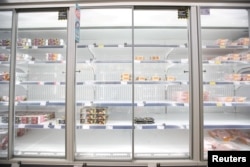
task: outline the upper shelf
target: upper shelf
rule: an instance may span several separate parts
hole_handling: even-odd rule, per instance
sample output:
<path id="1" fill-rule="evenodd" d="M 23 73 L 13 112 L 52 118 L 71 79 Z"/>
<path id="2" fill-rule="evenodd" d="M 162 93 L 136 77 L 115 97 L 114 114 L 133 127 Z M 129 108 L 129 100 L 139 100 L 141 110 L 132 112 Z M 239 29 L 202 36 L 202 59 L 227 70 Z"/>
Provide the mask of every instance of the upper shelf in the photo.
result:
<path id="1" fill-rule="evenodd" d="M 87 45 L 81 44 L 77 45 L 77 48 L 96 48 L 115 47 L 119 48 L 130 47 L 134 46 L 135 47 L 160 47 L 177 48 L 187 48 L 187 44 L 133 44 L 135 45 L 125 43 L 123 44 L 97 44 Z"/>
<path id="2" fill-rule="evenodd" d="M 170 64 L 188 64 L 188 59 L 172 60 L 133 60 L 135 61 L 127 60 L 95 60 L 91 59 L 89 60 L 85 60 L 76 62 L 79 64 L 82 63 L 86 64 L 95 63 L 131 63 L 133 62 L 139 64 L 152 64 L 156 63 Z M 52 61 L 35 61 L 29 60 L 27 61 L 17 61 L 18 66 L 19 65 L 22 64 L 30 64 L 28 65 L 37 64 L 66 64 L 66 61 L 64 60 Z M 210 65 L 216 64 L 214 65 L 223 64 L 236 64 L 234 63 L 249 64 L 250 62 L 248 61 L 237 61 L 229 60 L 225 61 L 213 60 L 203 60 L 203 64 L 212 64 Z M 7 65 L 11 64 L 10 63 L 9 61 L 0 61 L 0 64 Z"/>
<path id="3" fill-rule="evenodd" d="M 85 44 L 81 44 L 77 45 L 77 48 L 118 48 L 135 47 L 144 47 L 163 48 L 188 48 L 188 44 L 134 44 L 134 45 L 126 43 L 122 43 L 124 44 L 88 44 L 90 45 Z M 249 49 L 250 47 L 250 46 L 240 45 L 233 46 L 229 45 L 202 45 L 202 48 L 211 49 Z M 64 48 L 67 46 L 63 45 L 50 45 L 48 46 L 19 46 L 16 48 L 21 49 L 47 49 L 60 48 Z M 11 49 L 11 47 L 9 46 L 0 46 L 0 49 Z"/>
<path id="4" fill-rule="evenodd" d="M 76 85 L 130 85 L 134 83 L 134 84 L 147 85 L 153 84 L 153 85 L 157 84 L 162 85 L 187 85 L 190 83 L 187 81 L 145 81 L 137 81 L 135 80 L 134 82 L 130 81 L 86 81 L 76 82 Z M 16 85 L 63 85 L 67 84 L 65 82 L 51 81 L 18 81 L 17 80 Z M 203 84 L 206 85 L 250 85 L 250 82 L 248 81 L 204 81 Z M 9 81 L 0 81 L 0 85 L 8 85 L 9 83 Z"/>
<path id="5" fill-rule="evenodd" d="M 127 123 L 123 124 L 117 124 L 109 123 L 101 125 L 97 124 L 78 124 L 76 125 L 76 129 L 81 130 L 127 130 L 134 130 L 132 129 L 139 130 L 158 130 L 177 129 L 184 129 L 188 130 L 189 129 L 189 125 L 183 122 L 183 124 L 176 124 L 168 123 L 156 124 L 158 123 L 150 124 L 134 124 L 134 126 L 133 126 L 131 121 L 127 121 Z M 15 128 L 39 129 L 65 129 L 67 125 L 63 124 L 59 124 L 55 122 L 57 121 L 51 120 L 41 124 L 15 124 Z M 212 125 L 204 125 L 205 130 L 206 129 L 250 129 L 250 125 L 246 124 L 247 125 L 240 125 L 234 124 L 236 125 L 228 124 L 221 124 L 223 125 L 218 124 L 214 124 Z M 7 129 L 9 124 L 5 123 L 0 123 L 0 128 Z"/>
<path id="6" fill-rule="evenodd" d="M 160 101 L 135 101 L 134 103 L 131 101 L 77 101 L 76 104 L 78 106 L 83 106 L 87 107 L 94 106 L 104 107 L 117 106 L 119 107 L 124 106 L 124 107 L 129 106 L 141 107 L 162 106 L 167 106 L 169 107 L 174 106 L 185 107 L 189 107 L 189 102 L 168 101 L 163 101 L 159 100 Z M 65 101 L 20 101 L 15 103 L 16 106 L 35 106 L 39 107 L 54 106 L 64 106 L 66 105 Z M 226 102 L 208 101 L 204 101 L 203 105 L 209 107 L 230 107 L 234 106 L 237 107 L 250 106 L 250 102 L 249 101 L 241 102 Z M 8 106 L 10 102 L 4 102 L 0 101 L 0 106 Z"/>
<path id="7" fill-rule="evenodd" d="M 16 48 L 21 49 L 47 49 L 60 48 L 64 48 L 67 46 L 63 45 L 48 45 L 46 46 L 19 46 Z M 0 46 L 0 49 L 11 49 L 11 47 L 9 46 Z"/>
<path id="8" fill-rule="evenodd" d="M 179 80 L 171 81 L 164 80 L 160 81 L 154 81 L 150 80 L 144 81 L 139 81 L 135 80 L 134 82 L 132 81 L 98 81 L 90 80 L 88 81 L 82 81 L 76 82 L 76 85 L 130 85 L 134 83 L 135 84 L 140 84 L 144 85 L 156 84 L 163 85 L 161 84 L 168 85 L 188 85 L 189 83 L 189 81 L 177 81 Z M 53 81 L 16 81 L 16 85 L 65 85 L 66 83 L 67 82 Z M 250 85 L 250 81 L 204 81 L 203 84 L 206 85 Z M 8 85 L 9 83 L 9 81 L 0 81 L 0 85 Z"/>

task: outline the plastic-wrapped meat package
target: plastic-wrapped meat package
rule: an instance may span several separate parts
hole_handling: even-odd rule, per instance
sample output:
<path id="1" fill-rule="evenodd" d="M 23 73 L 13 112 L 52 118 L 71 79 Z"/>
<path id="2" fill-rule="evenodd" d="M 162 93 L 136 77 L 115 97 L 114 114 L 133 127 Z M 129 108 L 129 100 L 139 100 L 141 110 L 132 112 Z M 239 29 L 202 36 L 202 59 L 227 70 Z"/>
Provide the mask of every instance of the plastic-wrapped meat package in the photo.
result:
<path id="1" fill-rule="evenodd" d="M 177 101 L 178 102 L 189 102 L 189 92 L 187 91 L 178 91 L 176 92 L 175 92 L 173 96 L 173 100 Z M 205 101 L 209 101 L 209 92 L 205 91 L 203 93 L 203 100 Z"/>
<path id="2" fill-rule="evenodd" d="M 228 54 L 227 56 L 229 60 L 232 60 L 237 61 L 241 60 L 241 55 L 236 53 L 231 53 L 233 54 Z"/>
<path id="3" fill-rule="evenodd" d="M 248 145 L 250 145 L 250 137 L 242 136 L 241 136 L 237 138 L 236 141 L 237 142 Z"/>
<path id="4" fill-rule="evenodd" d="M 9 81 L 10 80 L 10 76 L 9 73 L 5 72 L 1 73 L 0 74 L 0 81 Z"/>
<path id="5" fill-rule="evenodd" d="M 246 38 L 240 38 L 232 43 L 232 45 L 238 45 L 243 46 L 241 45 L 245 46 L 248 46 L 250 42 L 248 41 L 250 41 L 249 38 L 245 37 Z"/>
<path id="6" fill-rule="evenodd" d="M 5 53 L 0 53 L 0 61 L 8 61 L 9 59 L 9 55 L 3 54 Z"/>
<path id="7" fill-rule="evenodd" d="M 250 74 L 242 74 L 242 80 L 245 81 L 250 81 Z"/>
<path id="8" fill-rule="evenodd" d="M 250 145 L 250 134 L 244 131 L 233 129 L 227 131 L 232 135 L 235 136 L 235 142 L 238 143 L 249 145 Z"/>
<path id="9" fill-rule="evenodd" d="M 212 130 L 208 131 L 208 134 L 212 137 L 218 139 L 222 141 L 230 141 L 234 139 L 234 136 L 232 135 L 227 131 L 222 129 L 214 129 L 216 130 Z"/>
<path id="10" fill-rule="evenodd" d="M 246 61 L 250 61 L 250 53 L 248 52 L 244 52 L 240 54 L 242 55 L 241 56 L 242 60 Z"/>
<path id="11" fill-rule="evenodd" d="M 216 45 L 224 46 L 229 45 L 230 45 L 232 41 L 228 39 L 217 39 L 215 43 L 216 43 Z"/>
<path id="12" fill-rule="evenodd" d="M 205 101 L 209 101 L 209 92 L 205 91 L 203 93 L 203 100 Z"/>
<path id="13" fill-rule="evenodd" d="M 216 149 L 219 143 L 218 144 L 218 140 L 217 142 L 214 138 L 210 137 L 205 137 L 204 140 L 204 152 L 208 152 L 207 151 Z"/>
<path id="14" fill-rule="evenodd" d="M 227 56 L 218 56 L 216 57 L 212 60 L 219 61 L 228 61 L 229 59 L 229 57 Z"/>
<path id="15" fill-rule="evenodd" d="M 178 102 L 188 102 L 189 100 L 189 92 L 187 91 L 178 91 L 174 93 L 173 100 L 174 100 Z"/>
<path id="16" fill-rule="evenodd" d="M 216 150 L 240 150 L 240 147 L 236 146 L 233 142 L 228 142 L 224 143 L 220 143 L 216 146 Z"/>
<path id="17" fill-rule="evenodd" d="M 62 55 L 61 54 L 53 53 L 47 53 L 46 56 L 46 60 L 49 61 L 57 61 L 62 60 Z"/>

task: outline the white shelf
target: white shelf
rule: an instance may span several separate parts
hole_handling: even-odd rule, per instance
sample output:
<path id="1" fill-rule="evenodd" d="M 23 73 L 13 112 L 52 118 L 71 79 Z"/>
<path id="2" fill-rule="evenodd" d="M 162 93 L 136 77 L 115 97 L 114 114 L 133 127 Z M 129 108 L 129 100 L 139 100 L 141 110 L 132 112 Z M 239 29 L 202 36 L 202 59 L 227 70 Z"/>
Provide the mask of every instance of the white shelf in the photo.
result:
<path id="1" fill-rule="evenodd" d="M 250 46 L 240 45 L 232 46 L 234 45 L 202 45 L 202 48 L 205 49 L 249 49 L 250 47 Z"/>
<path id="2" fill-rule="evenodd" d="M 118 48 L 133 47 L 131 46 L 138 47 L 157 47 L 178 48 L 187 48 L 187 44 L 177 45 L 179 44 L 133 44 L 135 45 L 125 43 L 123 44 L 94 44 L 88 45 L 80 44 L 76 47 L 79 48 L 98 48 L 113 47 Z"/>
<path id="3" fill-rule="evenodd" d="M 113 106 L 135 106 L 139 107 L 148 106 L 167 106 L 172 107 L 170 106 L 188 107 L 189 103 L 182 102 L 168 101 L 136 101 L 133 105 L 132 101 L 78 101 L 76 102 L 77 106 L 81 106 L 85 107 L 94 106 L 106 107 Z M 22 101 L 18 102 L 14 102 L 16 106 L 63 106 L 65 105 L 65 101 Z M 210 101 L 206 101 L 203 103 L 205 107 L 235 107 L 250 106 L 250 102 L 249 101 L 243 102 L 218 102 Z M 0 106 L 8 106 L 8 102 L 4 102 L 0 101 Z"/>
<path id="4" fill-rule="evenodd" d="M 189 83 L 189 81 L 176 81 L 178 80 L 172 81 L 152 81 L 148 80 L 144 81 L 137 81 L 135 80 L 134 82 L 130 81 L 98 81 L 90 80 L 88 81 L 76 82 L 76 85 L 115 85 L 130 85 L 134 83 L 134 84 L 151 85 L 149 84 L 156 85 L 154 84 L 167 85 L 188 85 Z M 18 81 L 17 80 L 16 85 L 65 85 L 65 82 L 51 81 Z M 250 81 L 204 81 L 203 84 L 206 85 L 250 85 Z M 2 85 L 9 84 L 9 81 L 0 81 L 0 85 Z"/>

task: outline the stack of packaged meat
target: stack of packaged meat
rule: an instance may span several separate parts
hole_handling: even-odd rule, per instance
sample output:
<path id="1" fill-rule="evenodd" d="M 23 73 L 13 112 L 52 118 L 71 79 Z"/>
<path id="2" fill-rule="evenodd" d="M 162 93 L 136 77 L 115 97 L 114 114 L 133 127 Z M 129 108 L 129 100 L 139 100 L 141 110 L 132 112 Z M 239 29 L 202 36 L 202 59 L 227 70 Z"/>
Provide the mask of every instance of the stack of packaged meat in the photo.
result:
<path id="1" fill-rule="evenodd" d="M 250 131 L 241 130 L 235 129 L 215 129 L 213 130 L 209 130 L 208 133 L 209 136 L 205 137 L 204 140 L 204 151 L 213 150 L 240 150 L 245 147 L 248 146 L 250 146 Z"/>

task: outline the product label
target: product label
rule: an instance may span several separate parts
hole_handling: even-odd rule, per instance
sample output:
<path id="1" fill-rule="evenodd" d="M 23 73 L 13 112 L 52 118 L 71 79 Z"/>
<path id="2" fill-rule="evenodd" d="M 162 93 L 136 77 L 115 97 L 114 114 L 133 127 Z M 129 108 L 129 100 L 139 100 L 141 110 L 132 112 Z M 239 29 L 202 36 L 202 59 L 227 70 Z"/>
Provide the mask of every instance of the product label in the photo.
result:
<path id="1" fill-rule="evenodd" d="M 250 151 L 208 151 L 208 167 L 249 167 L 250 165 Z"/>

